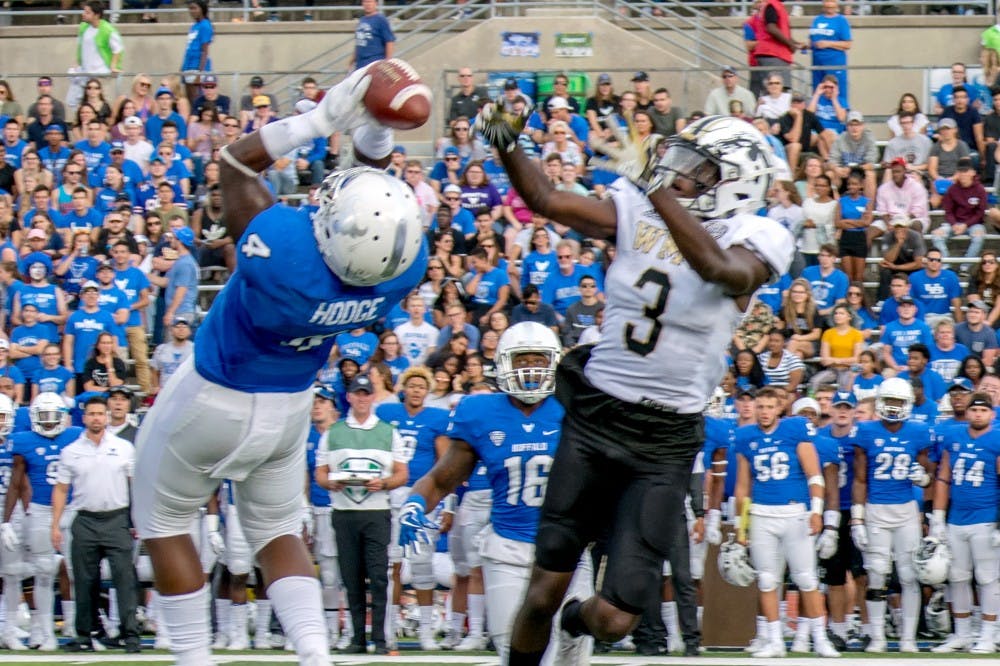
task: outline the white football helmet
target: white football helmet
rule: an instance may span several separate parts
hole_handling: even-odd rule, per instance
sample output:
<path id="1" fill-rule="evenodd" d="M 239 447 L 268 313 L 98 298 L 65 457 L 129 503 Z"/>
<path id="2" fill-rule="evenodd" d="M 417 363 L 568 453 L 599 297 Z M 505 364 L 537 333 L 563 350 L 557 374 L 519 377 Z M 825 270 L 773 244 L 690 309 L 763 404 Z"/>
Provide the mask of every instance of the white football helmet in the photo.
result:
<path id="1" fill-rule="evenodd" d="M 66 430 L 69 411 L 65 402 L 61 396 L 53 392 L 42 392 L 31 403 L 29 411 L 32 430 L 36 433 L 45 437 L 54 438 Z"/>
<path id="2" fill-rule="evenodd" d="M 0 437 L 5 437 L 11 433 L 14 426 L 15 412 L 16 408 L 12 400 L 6 394 L 0 394 Z"/>
<path id="3" fill-rule="evenodd" d="M 556 368 L 561 357 L 561 343 L 553 331 L 549 328 L 537 322 L 521 322 L 506 329 L 499 339 L 495 355 L 497 383 L 500 390 L 527 404 L 537 403 L 554 392 Z M 527 353 L 545 354 L 549 360 L 546 366 L 517 368 L 515 362 L 517 356 Z"/>
<path id="4" fill-rule="evenodd" d="M 747 587 L 754 583 L 757 577 L 757 572 L 750 563 L 748 551 L 746 546 L 736 542 L 734 534 L 730 534 L 728 540 L 720 546 L 717 564 L 720 575 L 728 584 L 740 587 Z"/>
<path id="5" fill-rule="evenodd" d="M 927 628 L 940 637 L 947 635 L 950 631 L 951 627 L 951 620 L 947 602 L 946 602 L 943 586 L 933 592 L 928 601 L 925 611 L 925 617 Z"/>
<path id="6" fill-rule="evenodd" d="M 767 193 L 780 169 L 769 145 L 757 129 L 745 121 L 727 116 L 707 116 L 688 125 L 678 134 L 668 139 L 666 152 L 655 168 L 655 172 L 664 175 L 664 187 L 669 187 L 678 174 L 696 182 L 698 193 L 694 198 L 678 197 L 678 201 L 696 216 L 705 219 L 719 218 L 729 214 L 756 211 L 765 205 Z"/>
<path id="7" fill-rule="evenodd" d="M 727 395 L 725 391 L 721 386 L 716 386 L 706 405 L 705 415 L 716 418 L 722 418 L 725 413 L 725 404 Z"/>
<path id="8" fill-rule="evenodd" d="M 938 585 L 947 581 L 952 557 L 950 549 L 946 543 L 937 538 L 928 536 L 923 538 L 920 545 L 913 553 L 913 565 L 919 582 L 925 585 Z"/>
<path id="9" fill-rule="evenodd" d="M 904 421 L 909 418 L 915 398 L 912 387 L 909 382 L 902 378 L 894 377 L 882 382 L 877 389 L 875 410 L 877 414 L 881 419 L 892 422 Z M 900 401 L 900 404 L 888 404 L 888 400 Z"/>
<path id="10" fill-rule="evenodd" d="M 313 218 L 313 228 L 318 247 L 331 271 L 346 284 L 357 286 L 370 286 L 393 279 L 409 269 L 418 257 L 423 241 L 422 217 L 414 192 L 402 181 L 371 167 L 354 167 L 330 174 L 324 181 L 317 195 L 319 207 Z"/>

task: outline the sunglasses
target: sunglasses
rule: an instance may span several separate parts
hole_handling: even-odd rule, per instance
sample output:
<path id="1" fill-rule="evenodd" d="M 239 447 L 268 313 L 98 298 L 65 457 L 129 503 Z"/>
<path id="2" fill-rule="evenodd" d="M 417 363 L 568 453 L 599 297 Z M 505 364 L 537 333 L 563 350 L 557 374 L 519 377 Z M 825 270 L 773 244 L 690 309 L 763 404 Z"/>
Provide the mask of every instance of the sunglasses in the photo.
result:
<path id="1" fill-rule="evenodd" d="M 572 259 L 572 255 L 557 255 L 557 259 L 564 259 L 562 258 Z"/>
<path id="2" fill-rule="evenodd" d="M 139 82 L 138 86 L 139 85 L 141 87 L 151 87 L 152 84 L 149 82 Z"/>
<path id="3" fill-rule="evenodd" d="M 937 257 L 928 257 L 927 260 L 929 262 L 941 262 L 943 258 Z"/>
<path id="4" fill-rule="evenodd" d="M 68 175 L 82 175 L 82 171 L 76 170 L 70 170 L 65 173 Z"/>
<path id="5" fill-rule="evenodd" d="M 447 201 L 453 201 L 451 202 L 459 201 L 460 199 L 460 197 L 444 197 L 444 200 Z"/>
<path id="6" fill-rule="evenodd" d="M 230 123 L 229 122 L 222 124 L 226 127 L 230 127 L 237 128 L 239 127 L 239 124 L 235 123 Z"/>
<path id="7" fill-rule="evenodd" d="M 204 89 L 214 89 L 216 88 L 216 84 L 203 84 L 202 87 Z"/>
<path id="8" fill-rule="evenodd" d="M 456 130 L 454 131 L 468 131 L 469 129 L 469 127 L 458 127 L 457 125 L 454 129 Z"/>
<path id="9" fill-rule="evenodd" d="M 482 244 L 481 247 L 486 248 L 494 248 L 497 246 L 494 244 Z"/>
<path id="10" fill-rule="evenodd" d="M 448 156 L 444 157 L 445 161 L 458 161 L 460 157 L 454 156 Z"/>
<path id="11" fill-rule="evenodd" d="M 471 78 L 472 76 L 472 74 L 461 74 L 462 73 L 458 74 L 459 79 L 460 78 Z"/>
<path id="12" fill-rule="evenodd" d="M 96 85 L 90 85 L 86 86 L 87 91 L 88 90 L 100 90 L 101 88 L 100 86 Z"/>

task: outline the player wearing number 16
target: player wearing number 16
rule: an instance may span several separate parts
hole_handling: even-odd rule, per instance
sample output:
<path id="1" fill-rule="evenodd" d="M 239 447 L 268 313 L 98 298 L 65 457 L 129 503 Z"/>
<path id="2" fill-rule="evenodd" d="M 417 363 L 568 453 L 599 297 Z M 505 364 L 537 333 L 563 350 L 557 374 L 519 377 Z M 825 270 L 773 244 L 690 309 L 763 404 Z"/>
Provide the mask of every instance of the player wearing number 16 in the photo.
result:
<path id="1" fill-rule="evenodd" d="M 1000 502 L 997 479 L 1000 472 L 1000 432 L 993 427 L 994 412 L 990 398 L 986 393 L 973 393 L 965 414 L 968 422 L 947 427 L 939 438 L 941 455 L 935 481 L 930 536 L 946 541 L 952 554 L 948 575 L 949 594 L 956 631 L 947 641 L 933 648 L 933 652 L 943 653 L 967 650 L 975 654 L 995 653 L 997 615 L 1000 610 L 1000 576 L 999 563 L 1000 533 L 997 529 L 997 515 Z M 982 610 L 981 634 L 975 639 L 971 630 L 972 592 L 971 581 L 974 573 Z"/>
<path id="2" fill-rule="evenodd" d="M 262 570 L 267 595 L 303 665 L 328 664 L 329 649 L 319 582 L 300 532 L 306 440 L 313 397 L 310 387 L 329 354 L 336 334 L 375 323 L 419 282 L 427 266 L 420 209 L 410 188 L 376 168 L 361 166 L 330 174 L 318 193 L 319 208 L 312 216 L 276 202 L 258 175 L 282 155 L 335 132 L 352 130 L 356 156 L 362 163 L 384 168 L 395 143 L 392 130 L 373 121 L 362 101 L 372 80 L 368 68 L 361 68 L 328 92 L 316 109 L 268 125 L 224 148 L 220 154 L 224 216 L 237 247 L 237 270 L 215 300 L 195 339 L 194 359 L 182 365 L 162 390 L 139 431 L 133 520 L 151 555 L 162 612 L 178 664 L 209 664 L 208 592 L 188 526 L 223 478 L 235 482 L 238 514 L 252 554 Z"/>
<path id="3" fill-rule="evenodd" d="M 756 216 L 779 167 L 764 139 L 751 125 L 735 118 L 714 116 L 699 119 L 668 140 L 664 157 L 656 159 L 656 135 L 646 140 L 620 133 L 617 144 L 597 148 L 609 156 L 606 166 L 622 176 L 609 187 L 609 196 L 600 201 L 556 189 L 516 144 L 523 121 L 487 104 L 480 116 L 480 131 L 497 149 L 515 187 L 532 211 L 595 238 L 615 238 L 618 253 L 605 278 L 606 308 L 601 340 L 594 346 L 571 350 L 560 366 L 558 393 L 568 411 L 539 527 L 535 572 L 512 634 L 510 665 L 538 664 L 546 646 L 550 625 L 583 548 L 614 524 L 601 596 L 567 604 L 561 626 L 572 634 L 588 634 L 612 643 L 631 631 L 660 590 L 661 563 L 667 555 L 674 521 L 684 520 L 683 504 L 693 461 L 703 441 L 702 411 L 725 371 L 728 342 L 756 288 L 788 269 L 794 244 L 790 234 L 773 221 Z"/>
<path id="4" fill-rule="evenodd" d="M 922 535 L 921 513 L 915 494 L 930 484 L 934 467 L 927 453 L 932 446 L 930 431 L 926 425 L 908 420 L 915 400 L 908 380 L 895 377 L 882 382 L 876 396 L 877 421 L 859 423 L 855 449 L 851 515 L 851 536 L 862 555 L 868 578 L 866 602 L 872 627 L 871 641 L 865 651 L 886 652 L 884 621 L 888 579 L 894 561 L 902 590 L 901 601 L 903 619 L 899 645 L 900 652 L 917 652 L 915 639 L 920 608 L 920 589 L 912 556 L 920 544 Z"/>

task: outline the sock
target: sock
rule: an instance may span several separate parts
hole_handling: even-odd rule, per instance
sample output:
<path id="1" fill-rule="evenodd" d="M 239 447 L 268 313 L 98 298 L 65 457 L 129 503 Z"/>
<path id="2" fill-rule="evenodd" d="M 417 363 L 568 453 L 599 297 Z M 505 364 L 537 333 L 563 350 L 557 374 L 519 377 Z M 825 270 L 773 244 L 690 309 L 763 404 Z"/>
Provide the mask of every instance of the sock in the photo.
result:
<path id="1" fill-rule="evenodd" d="M 108 620 L 112 627 L 120 627 L 120 617 L 117 599 L 117 588 L 111 587 L 108 592 L 109 598 Z"/>
<path id="2" fill-rule="evenodd" d="M 420 614 L 419 623 L 419 628 L 421 635 L 425 632 L 429 635 L 433 632 L 433 614 L 434 606 L 420 606 L 419 609 Z"/>
<path id="3" fill-rule="evenodd" d="M 702 627 L 702 623 L 704 607 L 699 605 L 697 608 L 697 625 L 700 631 Z"/>
<path id="4" fill-rule="evenodd" d="M 465 613 L 452 610 L 450 624 L 451 629 L 456 635 L 461 636 L 464 631 L 466 617 Z"/>
<path id="5" fill-rule="evenodd" d="M 810 634 L 810 622 L 808 618 L 799 616 L 797 620 L 794 640 L 797 642 L 803 641 L 808 643 Z"/>
<path id="6" fill-rule="evenodd" d="M 967 638 L 971 636 L 971 617 L 953 617 L 955 632 L 958 637 Z"/>
<path id="7" fill-rule="evenodd" d="M 329 611 L 335 611 L 339 610 L 339 590 L 334 587 L 322 587 L 322 594 L 324 610 Z"/>
<path id="8" fill-rule="evenodd" d="M 780 620 L 776 621 L 770 622 L 767 623 L 767 633 L 768 641 L 772 643 L 783 643 L 782 624 Z"/>
<path id="9" fill-rule="evenodd" d="M 75 625 L 76 605 L 74 600 L 64 600 L 61 602 L 62 616 L 63 614 L 64 636 L 68 631 L 69 635 L 75 636 Z"/>
<path id="10" fill-rule="evenodd" d="M 0 593 L 0 632 L 5 627 L 6 619 L 6 593 Z"/>
<path id="11" fill-rule="evenodd" d="M 342 635 L 345 635 L 353 638 L 354 634 L 353 618 L 350 612 L 346 612 L 344 615 L 344 622 Z"/>
<path id="12" fill-rule="evenodd" d="M 885 640 L 885 611 L 886 601 L 870 601 L 866 600 L 866 604 L 869 614 L 871 633 L 867 634 L 877 640 Z"/>
<path id="13" fill-rule="evenodd" d="M 277 579 L 267 588 L 267 594 L 285 632 L 286 638 L 291 640 L 299 656 L 303 661 L 321 656 L 328 659 L 330 651 L 323 613 L 319 579 L 303 576 L 290 576 Z"/>
<path id="14" fill-rule="evenodd" d="M 815 618 L 805 619 L 801 619 L 800 621 L 808 624 L 810 628 L 813 641 L 814 647 L 820 643 L 827 641 L 826 628 L 826 619 L 823 615 Z"/>
<path id="15" fill-rule="evenodd" d="M 900 640 L 914 641 L 916 638 L 917 626 L 921 607 L 920 588 L 915 582 L 913 585 L 903 585 L 902 587 L 900 615 L 901 617 Z"/>
<path id="16" fill-rule="evenodd" d="M 400 606 L 395 604 L 390 604 L 387 610 L 385 632 L 386 637 L 391 640 L 397 636 L 397 629 L 399 625 Z"/>
<path id="17" fill-rule="evenodd" d="M 238 639 L 242 641 L 246 640 L 248 632 L 247 621 L 248 621 L 247 606 L 245 602 L 241 604 L 232 604 L 230 608 L 229 627 L 229 631 L 230 641 Z"/>
<path id="18" fill-rule="evenodd" d="M 203 666 L 211 662 L 208 615 L 209 611 L 209 589 L 207 585 L 195 592 L 181 595 L 160 595 L 161 620 L 167 628 L 171 639 L 171 650 L 175 656 L 178 666 Z"/>
<path id="19" fill-rule="evenodd" d="M 508 657 L 508 666 L 539 666 L 544 655 L 545 651 L 522 653 L 510 647 Z"/>
<path id="20" fill-rule="evenodd" d="M 848 626 L 849 626 L 847 622 L 831 622 L 830 625 L 832 632 L 837 636 L 847 641 L 848 635 Z"/>
<path id="21" fill-rule="evenodd" d="M 232 603 L 230 599 L 215 599 L 214 601 L 216 620 L 216 630 L 218 634 L 228 636 L 230 631 L 230 614 Z"/>
<path id="22" fill-rule="evenodd" d="M 4 603 L 8 620 L 6 627 L 8 631 L 16 625 L 17 612 L 20 602 L 21 578 L 16 576 L 3 576 L 4 588 L 7 592 L 4 595 Z"/>
<path id="23" fill-rule="evenodd" d="M 324 614 L 326 622 L 328 634 L 332 637 L 336 637 L 339 636 L 339 610 L 331 609 L 329 610 L 324 610 Z"/>
<path id="24" fill-rule="evenodd" d="M 980 633 L 979 640 L 986 643 L 993 643 L 995 640 L 997 624 L 997 620 L 983 620 Z"/>
<path id="25" fill-rule="evenodd" d="M 255 627 L 255 640 L 261 640 L 270 633 L 271 607 L 271 603 L 269 599 L 258 599 L 256 602 L 257 609 Z"/>
<path id="26" fill-rule="evenodd" d="M 484 633 L 485 604 L 485 595 L 481 594 L 468 594 L 469 635 L 480 636 Z"/>
<path id="27" fill-rule="evenodd" d="M 679 626 L 676 602 L 661 602 L 661 617 L 667 630 L 668 634 L 671 638 L 676 639 L 680 637 L 680 630 Z"/>
<path id="28" fill-rule="evenodd" d="M 861 628 L 862 634 L 869 637 L 873 637 L 873 631 L 871 623 L 867 622 L 868 623 L 862 623 Z"/>
<path id="29" fill-rule="evenodd" d="M 768 624 L 766 619 L 764 616 L 758 615 L 756 618 L 756 638 L 764 641 L 768 641 Z"/>
<path id="30" fill-rule="evenodd" d="M 38 610 L 40 626 L 43 632 L 43 636 L 47 636 L 52 630 L 52 622 L 51 617 L 54 605 L 54 576 L 44 576 L 35 574 L 34 599 L 35 606 Z"/>

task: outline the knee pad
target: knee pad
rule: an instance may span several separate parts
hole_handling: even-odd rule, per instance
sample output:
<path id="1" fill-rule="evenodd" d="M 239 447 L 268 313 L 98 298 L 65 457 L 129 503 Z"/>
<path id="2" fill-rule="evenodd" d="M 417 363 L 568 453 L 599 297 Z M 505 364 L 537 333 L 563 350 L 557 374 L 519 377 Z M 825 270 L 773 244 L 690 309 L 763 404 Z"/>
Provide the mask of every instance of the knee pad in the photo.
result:
<path id="1" fill-rule="evenodd" d="M 880 550 L 874 551 L 870 550 L 866 553 L 865 562 L 865 567 L 870 576 L 876 574 L 880 574 L 887 577 L 892 571 L 892 561 L 888 550 Z"/>
<path id="2" fill-rule="evenodd" d="M 868 586 L 869 590 L 881 589 L 882 590 L 886 589 L 886 576 L 880 573 L 869 572 L 868 577 Z"/>
<path id="3" fill-rule="evenodd" d="M 450 590 L 453 584 L 453 578 L 455 574 L 455 570 L 451 559 L 447 553 L 435 552 L 432 558 L 432 566 L 434 575 L 437 585 Z"/>
<path id="4" fill-rule="evenodd" d="M 336 558 L 319 558 L 319 569 L 321 585 L 324 587 L 338 587 L 340 582 L 339 563 Z"/>
<path id="5" fill-rule="evenodd" d="M 575 570 L 584 545 L 580 542 L 580 535 L 570 528 L 550 522 L 540 525 L 536 537 L 536 562 L 540 567 L 549 571 L 567 573 Z"/>
<path id="6" fill-rule="evenodd" d="M 818 579 L 815 571 L 808 571 L 804 572 L 797 572 L 792 574 L 791 577 L 796 586 L 803 592 L 812 592 L 818 588 Z"/>
<path id="7" fill-rule="evenodd" d="M 964 583 L 972 580 L 972 571 L 967 569 L 957 568 L 953 566 L 949 569 L 948 578 L 948 582 L 957 583 Z M 977 574 L 977 583 L 983 584 L 979 579 Z"/>
<path id="8" fill-rule="evenodd" d="M 910 562 L 899 562 L 897 565 L 897 576 L 901 586 L 915 586 L 918 584 L 915 570 Z"/>
<path id="9" fill-rule="evenodd" d="M 885 602 L 887 597 L 887 592 L 885 588 L 868 588 L 865 597 L 867 601 L 878 602 Z"/>
<path id="10" fill-rule="evenodd" d="M 240 576 L 249 574 L 251 567 L 251 559 L 249 549 L 244 542 L 241 547 L 227 548 L 224 555 L 226 568 L 233 575 Z"/>
<path id="11" fill-rule="evenodd" d="M 137 558 L 136 565 L 137 578 L 141 583 L 150 583 L 154 582 L 154 574 L 149 555 L 141 555 Z"/>
<path id="12" fill-rule="evenodd" d="M 409 558 L 412 578 L 411 584 L 414 589 L 419 590 L 433 590 L 436 585 L 432 561 L 433 553 L 429 552 L 422 552 L 419 554 Z"/>
<path id="13" fill-rule="evenodd" d="M 769 592 L 774 591 L 777 587 L 779 582 L 777 578 L 772 572 L 760 571 L 758 573 L 757 585 L 760 592 Z"/>

